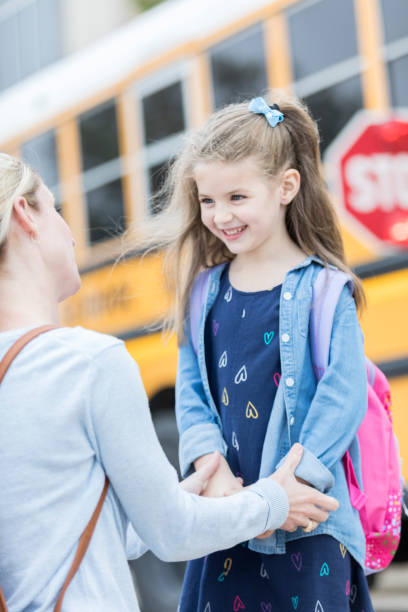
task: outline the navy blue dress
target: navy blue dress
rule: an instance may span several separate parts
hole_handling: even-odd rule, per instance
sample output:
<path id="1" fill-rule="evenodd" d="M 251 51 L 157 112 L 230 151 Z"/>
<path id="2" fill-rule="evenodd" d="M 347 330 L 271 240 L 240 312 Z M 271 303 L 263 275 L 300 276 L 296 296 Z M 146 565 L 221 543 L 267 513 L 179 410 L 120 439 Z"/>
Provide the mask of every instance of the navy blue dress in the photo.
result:
<path id="1" fill-rule="evenodd" d="M 180 612 L 222 612 L 233 611 L 282 612 L 295 610 L 309 612 L 373 612 L 366 580 L 362 570 L 340 542 L 327 535 L 317 535 L 287 543 L 285 555 L 267 555 L 252 551 L 243 543 L 231 549 L 214 553 L 204 558 L 188 562 L 180 605 Z M 234 474 L 243 478 L 245 487 L 258 479 L 265 434 L 281 373 L 279 345 L 279 308 L 281 285 L 267 291 L 247 293 L 236 290 L 229 284 L 227 266 L 220 279 L 220 291 L 207 319 L 205 331 L 205 351 L 211 391 L 222 420 L 224 438 L 228 445 L 227 460 Z"/>

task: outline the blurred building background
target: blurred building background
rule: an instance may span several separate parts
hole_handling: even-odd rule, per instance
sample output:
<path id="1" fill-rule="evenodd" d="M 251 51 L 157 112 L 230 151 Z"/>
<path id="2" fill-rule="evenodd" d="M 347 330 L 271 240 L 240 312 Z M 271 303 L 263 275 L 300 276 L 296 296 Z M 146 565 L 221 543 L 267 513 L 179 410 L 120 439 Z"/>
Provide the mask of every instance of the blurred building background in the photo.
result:
<path id="1" fill-rule="evenodd" d="M 301 97 L 308 105 L 319 127 L 328 177 L 338 172 L 335 156 L 325 156 L 358 110 L 375 111 L 404 118 L 390 140 L 406 139 L 408 119 L 408 0 L 223 0 L 57 0 L 0 0 L 0 150 L 23 157 L 37 168 L 55 194 L 62 213 L 73 229 L 83 281 L 82 291 L 62 308 L 65 324 L 79 324 L 121 336 L 140 365 L 158 431 L 172 462 L 177 464 L 177 438 L 173 415 L 173 396 L 176 362 L 176 339 L 163 343 L 160 333 L 152 332 L 151 323 L 162 316 L 167 304 L 160 269 L 160 254 L 140 259 L 140 253 L 133 252 L 111 267 L 124 249 L 123 232 L 129 229 L 130 244 L 144 216 L 155 214 L 161 203 L 153 199 L 186 130 L 201 124 L 212 110 L 225 104 L 258 95 L 271 87 L 283 88 Z M 404 195 L 400 202 L 388 201 L 381 207 L 388 210 L 378 223 L 390 228 L 380 240 L 344 212 L 343 195 L 333 188 L 333 196 L 339 208 L 346 251 L 350 263 L 363 280 L 369 304 L 362 318 L 368 355 L 377 362 L 391 379 L 395 425 L 401 446 L 404 475 L 408 476 L 408 203 Z M 177 563 L 165 567 L 149 555 L 133 567 L 145 612 L 175 612 L 183 566 Z M 389 612 L 407 608 L 393 606 L 386 597 L 377 609 Z M 408 194 L 408 162 L 400 172 Z M 404 538 L 398 558 L 408 558 L 408 544 Z"/>

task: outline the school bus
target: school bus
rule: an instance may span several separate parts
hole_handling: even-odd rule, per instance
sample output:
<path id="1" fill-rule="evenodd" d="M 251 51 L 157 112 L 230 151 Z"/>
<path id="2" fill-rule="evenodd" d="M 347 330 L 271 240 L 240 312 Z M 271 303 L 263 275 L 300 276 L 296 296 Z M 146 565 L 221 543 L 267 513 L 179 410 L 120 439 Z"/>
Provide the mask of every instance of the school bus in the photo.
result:
<path id="1" fill-rule="evenodd" d="M 62 213 L 73 230 L 83 285 L 79 293 L 61 307 L 64 324 L 81 325 L 122 337 L 140 367 L 158 430 L 172 460 L 176 462 L 177 437 L 172 414 L 177 350 L 175 337 L 165 340 L 151 326 L 162 318 L 167 302 L 162 280 L 160 252 L 150 255 L 129 251 L 123 256 L 123 231 L 136 238 L 141 220 L 158 209 L 151 198 L 162 182 L 167 163 L 179 149 L 185 131 L 201 124 L 212 111 L 227 103 L 258 95 L 272 86 L 293 92 L 306 101 L 320 128 L 322 154 L 351 117 L 362 108 L 384 110 L 408 105 L 408 3 L 401 0 L 241 0 L 194 2 L 178 0 L 163 4 L 137 18 L 98 43 L 55 64 L 5 92 L 0 98 L 0 150 L 24 157 L 36 167 L 55 194 Z M 362 317 L 367 354 L 380 365 L 391 381 L 395 427 L 400 443 L 404 475 L 408 479 L 408 317 L 408 252 L 404 249 L 368 244 L 343 222 L 343 234 L 348 259 L 363 281 L 369 305 Z M 142 592 L 145 609 L 175 610 L 168 597 L 159 603 L 155 592 Z M 154 586 L 154 561 L 146 572 Z"/>

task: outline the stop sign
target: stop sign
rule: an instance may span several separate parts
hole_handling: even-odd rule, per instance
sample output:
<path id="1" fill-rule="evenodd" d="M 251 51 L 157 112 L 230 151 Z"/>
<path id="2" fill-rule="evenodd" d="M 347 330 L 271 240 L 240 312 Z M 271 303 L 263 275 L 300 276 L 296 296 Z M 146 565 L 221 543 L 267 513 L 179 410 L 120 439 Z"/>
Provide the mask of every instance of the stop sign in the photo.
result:
<path id="1" fill-rule="evenodd" d="M 408 116 L 395 112 L 387 116 L 361 111 L 352 119 L 327 150 L 325 163 L 328 180 L 344 212 L 355 228 L 369 238 L 373 238 L 385 245 L 391 245 L 408 248 Z"/>

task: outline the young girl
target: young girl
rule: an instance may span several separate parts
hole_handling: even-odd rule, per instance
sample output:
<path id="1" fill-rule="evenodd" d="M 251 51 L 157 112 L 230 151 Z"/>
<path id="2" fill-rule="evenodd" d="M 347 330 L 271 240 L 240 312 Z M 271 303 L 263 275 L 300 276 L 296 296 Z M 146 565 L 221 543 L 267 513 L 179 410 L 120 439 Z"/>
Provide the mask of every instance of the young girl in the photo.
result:
<path id="1" fill-rule="evenodd" d="M 70 229 L 54 207 L 54 198 L 39 177 L 24 163 L 0 152 L 0 485 L 0 588 L 0 610 L 61 611 L 64 584 L 78 548 L 78 542 L 106 485 L 105 474 L 111 482 L 88 550 L 64 597 L 63 612 L 136 612 L 138 606 L 126 558 L 135 558 L 148 546 L 165 561 L 192 558 L 230 546 L 272 527 L 306 525 L 311 506 L 315 520 L 327 520 L 327 511 L 337 508 L 337 501 L 296 482 L 292 472 L 298 461 L 295 447 L 288 462 L 270 478 L 262 479 L 243 494 L 223 499 L 205 499 L 186 493 L 179 485 L 176 472 L 168 462 L 155 435 L 147 401 L 137 366 L 120 340 L 81 328 L 55 328 L 31 340 L 13 360 L 3 379 L 5 354 L 29 331 L 45 324 L 58 325 L 58 303 L 79 290 L 80 280 L 74 254 L 74 243 Z M 183 483 L 184 489 L 198 493 L 214 467 Z"/>
<path id="2" fill-rule="evenodd" d="M 221 497 L 237 490 L 237 475 L 245 487 L 276 467 L 296 440 L 304 446 L 304 455 L 296 471 L 297 477 L 322 491 L 330 491 L 340 502 L 339 511 L 319 527 L 312 521 L 294 533 L 280 530 L 188 564 L 180 607 L 180 612 L 273 611 L 301 610 L 311 612 L 372 611 L 364 570 L 365 540 L 357 511 L 351 505 L 341 458 L 349 448 L 358 474 L 360 467 L 356 434 L 367 406 L 366 372 L 362 335 L 356 312 L 365 299 L 359 282 L 346 265 L 338 223 L 321 172 L 318 131 L 302 103 L 277 92 L 270 107 L 262 98 L 229 106 L 215 113 L 201 129 L 191 134 L 185 148 L 172 167 L 168 181 L 171 201 L 156 224 L 163 228 L 162 245 L 168 240 L 167 277 L 175 296 L 174 321 L 180 339 L 176 407 L 180 438 L 180 459 L 183 475 L 207 462 L 209 454 L 218 449 L 224 456 L 204 494 Z M 309 326 L 313 285 L 319 271 L 330 264 L 348 273 L 354 284 L 353 296 L 346 286 L 342 292 L 335 313 L 328 366 L 318 385 L 312 364 Z M 203 267 L 211 270 L 203 302 L 195 349 L 189 317 L 189 299 L 194 280 Z"/>

